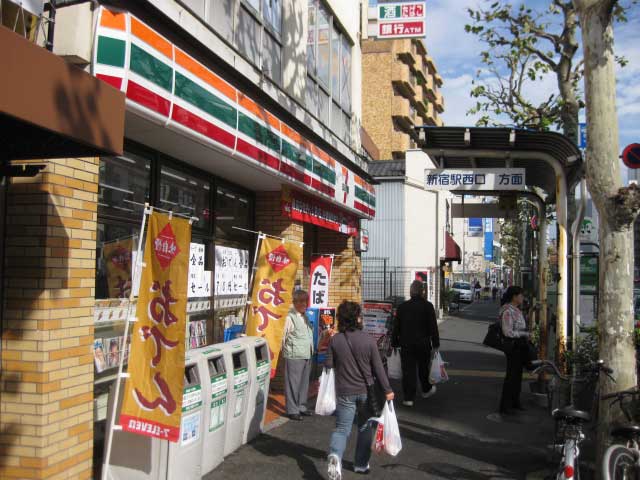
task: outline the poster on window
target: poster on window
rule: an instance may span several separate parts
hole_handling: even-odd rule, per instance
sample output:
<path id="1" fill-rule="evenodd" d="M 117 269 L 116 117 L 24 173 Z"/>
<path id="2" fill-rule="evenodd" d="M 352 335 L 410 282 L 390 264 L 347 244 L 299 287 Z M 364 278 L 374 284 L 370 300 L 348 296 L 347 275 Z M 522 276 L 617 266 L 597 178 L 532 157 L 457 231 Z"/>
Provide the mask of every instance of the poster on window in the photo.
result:
<path id="1" fill-rule="evenodd" d="M 329 297 L 329 290 L 330 280 L 333 258 L 332 256 L 312 256 L 311 260 L 310 277 L 309 308 L 320 307 L 328 307 Z"/>
<path id="2" fill-rule="evenodd" d="M 190 243 L 189 258 L 188 281 L 188 298 L 201 297 L 204 289 L 203 280 L 204 282 L 205 260 L 205 245 L 196 243 Z"/>
<path id="3" fill-rule="evenodd" d="M 103 246 L 103 258 L 105 263 L 107 274 L 107 281 L 109 293 L 109 298 L 129 298 L 131 291 L 132 269 L 132 253 L 137 241 L 137 237 L 129 237 L 131 238 L 117 240 L 110 242 L 105 242 Z"/>
<path id="4" fill-rule="evenodd" d="M 216 245 L 215 252 L 214 292 L 215 296 L 227 296 L 248 295 L 249 262 L 249 251 Z"/>

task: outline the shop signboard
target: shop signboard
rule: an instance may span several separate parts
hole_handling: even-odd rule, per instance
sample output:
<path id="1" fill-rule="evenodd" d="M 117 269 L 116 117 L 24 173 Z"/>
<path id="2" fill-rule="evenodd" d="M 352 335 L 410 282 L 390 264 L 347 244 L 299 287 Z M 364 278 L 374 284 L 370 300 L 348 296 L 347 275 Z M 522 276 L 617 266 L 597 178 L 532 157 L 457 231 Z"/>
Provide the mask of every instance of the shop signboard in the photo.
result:
<path id="1" fill-rule="evenodd" d="M 594 225 L 593 219 L 590 217 L 584 217 L 581 225 L 580 234 L 580 240 L 584 242 L 597 242 L 597 231 Z"/>
<path id="2" fill-rule="evenodd" d="M 332 255 L 312 256 L 311 263 L 310 278 L 309 307 L 328 307 L 329 295 L 329 289 L 333 257 Z"/>
<path id="3" fill-rule="evenodd" d="M 374 337 L 378 343 L 381 339 L 390 332 L 392 326 L 393 310 L 393 304 L 389 302 L 373 302 L 367 301 L 362 303 L 363 327 L 363 331 Z"/>
<path id="4" fill-rule="evenodd" d="M 476 168 L 474 169 L 425 169 L 425 188 L 429 190 L 464 191 L 517 191 L 524 190 L 526 185 L 525 168 Z"/>
<path id="5" fill-rule="evenodd" d="M 272 356 L 271 375 L 275 375 L 283 337 L 285 320 L 292 303 L 292 297 L 297 269 L 302 257 L 302 247 L 300 243 L 271 238 L 264 238 L 261 242 L 252 290 L 251 303 L 248 305 L 246 335 L 264 337 L 267 342 Z"/>
<path id="6" fill-rule="evenodd" d="M 204 284 L 205 280 L 204 276 L 205 268 L 205 245 L 197 243 L 190 243 L 189 256 L 188 281 L 188 298 L 200 297 L 204 289 Z"/>
<path id="7" fill-rule="evenodd" d="M 488 261 L 493 261 L 493 241 L 494 237 L 493 230 L 493 218 L 484 218 L 484 259 Z"/>
<path id="8" fill-rule="evenodd" d="M 282 207 L 284 216 L 291 219 L 315 225 L 342 233 L 351 236 L 356 236 L 358 231 L 358 219 L 354 216 L 318 199 L 307 196 L 297 191 L 283 188 L 282 193 Z"/>
<path id="9" fill-rule="evenodd" d="M 249 261 L 249 252 L 245 250 L 216 245 L 215 250 L 215 269 L 214 294 L 217 296 L 235 296 L 248 295 Z"/>
<path id="10" fill-rule="evenodd" d="M 475 237 L 482 236 L 482 231 L 483 227 L 481 218 L 472 218 L 474 217 L 468 219 L 468 236 Z"/>
<path id="11" fill-rule="evenodd" d="M 144 252 L 144 268 L 142 272 L 140 294 L 136 309 L 136 321 L 132 335 L 131 351 L 124 397 L 120 417 L 120 424 L 125 431 L 175 442 L 179 439 L 182 411 L 185 356 L 185 346 L 187 286 L 191 231 L 189 220 L 169 216 L 154 211 L 150 216 Z"/>
<path id="12" fill-rule="evenodd" d="M 317 363 L 323 363 L 326 358 L 326 356 L 331 338 L 336 332 L 336 308 L 320 308 L 318 311 L 318 325 L 317 348 Z"/>
<path id="13" fill-rule="evenodd" d="M 423 37 L 425 34 L 425 20 L 426 2 L 404 2 L 402 3 L 387 3 L 378 5 L 377 10 L 378 38 L 402 38 Z"/>
<path id="14" fill-rule="evenodd" d="M 598 285 L 598 256 L 591 256 L 581 255 L 580 260 L 580 283 L 582 293 L 589 292 L 596 292 Z"/>

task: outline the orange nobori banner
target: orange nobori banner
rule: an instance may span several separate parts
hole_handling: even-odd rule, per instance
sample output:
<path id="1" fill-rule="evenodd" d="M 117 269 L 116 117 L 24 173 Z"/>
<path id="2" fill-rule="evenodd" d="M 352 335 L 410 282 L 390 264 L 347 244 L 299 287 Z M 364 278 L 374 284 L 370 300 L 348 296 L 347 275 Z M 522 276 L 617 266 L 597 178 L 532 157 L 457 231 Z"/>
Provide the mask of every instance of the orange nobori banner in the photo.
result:
<path id="1" fill-rule="evenodd" d="M 127 380 L 120 417 L 120 424 L 125 431 L 177 442 L 180 432 L 184 374 L 188 260 L 191 235 L 191 226 L 188 220 L 154 212 L 150 215 L 144 251 L 144 262 L 136 313 L 137 321 L 133 324 L 131 348 L 128 370 L 130 376 Z"/>
<path id="2" fill-rule="evenodd" d="M 252 302 L 248 307 L 248 316 L 246 332 L 249 336 L 265 337 L 272 356 L 271 371 L 272 377 L 275 373 L 280 352 L 286 316 L 292 305 L 292 297 L 297 269 L 302 257 L 302 246 L 296 242 L 283 242 L 279 239 L 265 238 L 261 242 L 256 273 L 254 278 L 252 294 Z"/>

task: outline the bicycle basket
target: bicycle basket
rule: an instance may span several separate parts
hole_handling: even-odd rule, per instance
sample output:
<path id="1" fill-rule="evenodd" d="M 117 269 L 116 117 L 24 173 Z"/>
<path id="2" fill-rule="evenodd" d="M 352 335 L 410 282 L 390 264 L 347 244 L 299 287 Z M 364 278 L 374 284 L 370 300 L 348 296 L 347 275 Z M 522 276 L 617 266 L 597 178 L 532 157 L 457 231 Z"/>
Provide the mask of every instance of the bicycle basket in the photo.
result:
<path id="1" fill-rule="evenodd" d="M 588 412 L 592 412 L 594 395 L 594 390 L 596 387 L 596 379 L 591 379 L 577 378 L 570 381 L 563 380 L 554 376 L 549 383 L 549 405 L 551 411 L 571 405 L 576 409 Z"/>

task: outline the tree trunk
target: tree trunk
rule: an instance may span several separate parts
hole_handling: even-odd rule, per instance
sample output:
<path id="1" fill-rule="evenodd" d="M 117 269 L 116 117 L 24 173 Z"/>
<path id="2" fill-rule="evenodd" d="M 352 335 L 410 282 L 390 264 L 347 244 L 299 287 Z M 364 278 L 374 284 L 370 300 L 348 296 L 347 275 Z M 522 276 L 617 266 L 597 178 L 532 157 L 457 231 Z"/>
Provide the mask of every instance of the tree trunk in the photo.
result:
<path id="1" fill-rule="evenodd" d="M 622 187 L 619 162 L 618 127 L 615 96 L 615 66 L 613 44 L 612 11 L 615 2 L 611 0 L 573 0 L 580 19 L 585 61 L 585 83 L 588 143 L 586 161 L 587 183 L 600 217 L 600 263 L 598 324 L 600 357 L 615 371 L 616 383 L 601 375 L 602 394 L 625 389 L 636 386 L 635 355 L 633 340 L 633 261 L 632 222 L 619 203 L 619 192 Z M 612 421 L 622 417 L 618 409 L 609 409 L 608 402 L 600 402 L 598 426 L 598 453 L 596 465 L 599 465 L 608 441 L 608 433 Z"/>

